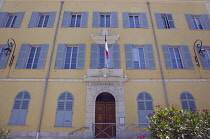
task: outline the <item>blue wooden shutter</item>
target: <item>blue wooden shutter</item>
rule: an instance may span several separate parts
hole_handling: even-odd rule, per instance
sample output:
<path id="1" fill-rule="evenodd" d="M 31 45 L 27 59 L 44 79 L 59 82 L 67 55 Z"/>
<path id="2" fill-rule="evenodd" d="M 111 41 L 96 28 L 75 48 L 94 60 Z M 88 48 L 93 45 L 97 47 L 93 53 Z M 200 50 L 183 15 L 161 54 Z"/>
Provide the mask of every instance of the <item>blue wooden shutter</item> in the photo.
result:
<path id="1" fill-rule="evenodd" d="M 122 13 L 123 21 L 123 28 L 130 28 L 129 21 L 129 16 L 128 12 L 124 12 Z"/>
<path id="2" fill-rule="evenodd" d="M 41 49 L 41 50 L 38 63 L 37 68 L 38 69 L 44 69 L 46 61 L 46 59 L 48 51 L 49 44 L 42 44 Z"/>
<path id="3" fill-rule="evenodd" d="M 159 29 L 163 29 L 164 27 L 162 22 L 161 13 L 155 13 L 156 20 L 157 26 Z"/>
<path id="4" fill-rule="evenodd" d="M 210 69 L 210 68 L 206 59 L 204 55 L 204 57 L 199 54 L 198 51 L 199 53 L 199 49 L 200 48 L 196 47 L 197 51 L 197 55 L 199 56 L 201 64 L 203 69 Z M 206 54 L 205 53 L 205 55 L 206 55 Z"/>
<path id="5" fill-rule="evenodd" d="M 1 28 L 5 27 L 6 19 L 7 15 L 8 16 L 7 12 L 0 12 L 0 26 Z"/>
<path id="6" fill-rule="evenodd" d="M 4 50 L 1 51 L 3 51 L 0 61 L 0 68 L 5 68 L 6 67 L 9 56 L 10 55 L 6 56 L 4 53 Z M 2 49 L 4 49 L 3 47 Z"/>
<path id="7" fill-rule="evenodd" d="M 148 23 L 147 17 L 146 13 L 141 13 L 139 14 L 140 20 L 140 27 L 143 28 L 149 28 Z"/>
<path id="8" fill-rule="evenodd" d="M 50 12 L 49 17 L 48 24 L 47 22 L 47 27 L 49 27 L 50 28 L 54 26 L 55 16 L 56 18 L 56 12 Z"/>
<path id="9" fill-rule="evenodd" d="M 85 52 L 86 44 L 79 44 L 78 47 L 77 61 L 76 66 L 77 69 L 84 69 L 84 65 L 85 61 L 84 63 L 85 59 Z"/>
<path id="10" fill-rule="evenodd" d="M 63 118 L 64 120 L 65 111 L 61 111 L 57 110 L 56 113 L 55 126 L 56 127 L 61 127 L 65 124 L 64 123 L 63 120 L 64 122 Z"/>
<path id="11" fill-rule="evenodd" d="M 164 58 L 166 69 L 173 69 L 171 58 L 169 50 L 169 46 L 167 45 L 162 45 L 162 49 L 164 56 Z"/>
<path id="12" fill-rule="evenodd" d="M 173 14 L 166 14 L 169 25 L 170 29 L 175 29 L 175 26 L 174 21 L 172 15 Z"/>
<path id="13" fill-rule="evenodd" d="M 147 66 L 148 69 L 156 69 L 155 61 L 154 56 L 153 47 L 152 49 L 152 44 L 145 44 L 145 48 L 146 52 L 145 54 Z"/>
<path id="14" fill-rule="evenodd" d="M 100 13 L 98 12 L 93 12 L 93 18 L 92 23 L 92 27 L 99 27 L 100 21 Z"/>
<path id="15" fill-rule="evenodd" d="M 113 49 L 113 68 L 116 69 L 120 69 L 120 49 L 119 44 L 114 44 L 112 45 Z"/>
<path id="16" fill-rule="evenodd" d="M 37 27 L 38 17 L 39 19 L 39 13 L 37 12 L 32 12 L 32 14 L 29 22 L 28 27 L 29 28 Z"/>
<path id="17" fill-rule="evenodd" d="M 93 69 L 97 69 L 99 64 L 98 65 L 99 57 L 99 48 L 98 44 L 91 44 L 91 49 L 90 64 L 90 68 Z"/>
<path id="18" fill-rule="evenodd" d="M 85 27 L 86 28 L 88 24 L 88 12 L 82 12 L 81 21 L 81 27 Z"/>
<path id="19" fill-rule="evenodd" d="M 118 13 L 116 12 L 111 12 L 111 27 L 116 28 L 118 27 Z"/>
<path id="20" fill-rule="evenodd" d="M 193 23 L 193 22 L 191 14 L 185 14 L 186 19 L 189 27 L 189 29 L 194 30 L 196 29 Z"/>
<path id="21" fill-rule="evenodd" d="M 132 45 L 133 44 L 125 44 L 125 51 L 126 65 L 126 69 L 133 69 L 134 67 L 133 58 Z"/>
<path id="22" fill-rule="evenodd" d="M 208 14 L 202 14 L 200 18 L 202 20 L 200 20 L 204 30 L 210 30 L 210 20 L 208 16 Z"/>
<path id="23" fill-rule="evenodd" d="M 28 44 L 22 44 L 19 54 L 17 59 L 16 66 L 15 68 L 18 69 L 24 69 L 26 66 L 26 62 L 27 64 L 28 57 L 30 50 L 30 45 Z"/>
<path id="24" fill-rule="evenodd" d="M 183 56 L 186 62 L 185 65 L 186 63 L 186 68 L 189 69 L 194 69 L 194 67 L 190 53 L 187 45 L 182 45 L 181 48 L 181 50 L 183 54 Z"/>
<path id="25" fill-rule="evenodd" d="M 55 65 L 54 68 L 57 69 L 63 69 L 64 67 L 64 62 L 66 54 L 66 48 L 67 50 L 66 44 L 58 44 L 57 52 L 56 57 Z"/>
<path id="26" fill-rule="evenodd" d="M 19 28 L 23 18 L 24 14 L 24 12 L 18 12 L 17 14 L 17 18 L 16 19 L 13 27 L 15 28 Z"/>
<path id="27" fill-rule="evenodd" d="M 62 27 L 69 27 L 70 26 L 71 16 L 71 12 L 67 11 L 64 11 L 62 23 Z"/>

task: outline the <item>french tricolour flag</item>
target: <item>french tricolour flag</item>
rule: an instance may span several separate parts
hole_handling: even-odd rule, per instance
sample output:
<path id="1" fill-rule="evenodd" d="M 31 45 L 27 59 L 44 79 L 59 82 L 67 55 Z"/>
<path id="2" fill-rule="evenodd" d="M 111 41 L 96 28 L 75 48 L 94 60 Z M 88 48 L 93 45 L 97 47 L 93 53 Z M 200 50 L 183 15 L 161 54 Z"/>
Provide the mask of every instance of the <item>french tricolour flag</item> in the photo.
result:
<path id="1" fill-rule="evenodd" d="M 108 45 L 106 39 L 106 33 L 105 35 L 105 47 L 106 59 L 110 58 L 109 57 Z"/>

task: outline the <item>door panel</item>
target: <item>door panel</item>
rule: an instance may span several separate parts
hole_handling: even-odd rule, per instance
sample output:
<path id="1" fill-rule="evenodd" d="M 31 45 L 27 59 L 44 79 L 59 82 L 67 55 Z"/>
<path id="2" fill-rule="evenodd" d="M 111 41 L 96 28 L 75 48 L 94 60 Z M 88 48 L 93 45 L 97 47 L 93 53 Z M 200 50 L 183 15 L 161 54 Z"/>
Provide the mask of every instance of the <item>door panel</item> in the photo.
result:
<path id="1" fill-rule="evenodd" d="M 96 102 L 96 123 L 114 123 L 116 122 L 115 113 L 115 103 L 113 102 Z M 116 135 L 116 127 L 110 124 L 97 124 L 95 128 L 95 134 L 96 138 L 106 138 L 115 137 Z"/>

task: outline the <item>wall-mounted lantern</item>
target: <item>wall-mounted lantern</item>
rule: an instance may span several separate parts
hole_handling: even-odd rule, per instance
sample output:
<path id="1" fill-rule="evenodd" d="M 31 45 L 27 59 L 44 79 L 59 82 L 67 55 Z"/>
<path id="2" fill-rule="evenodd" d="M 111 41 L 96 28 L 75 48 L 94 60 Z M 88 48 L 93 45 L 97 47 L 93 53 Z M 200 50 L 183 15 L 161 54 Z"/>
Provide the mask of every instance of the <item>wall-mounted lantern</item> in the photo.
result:
<path id="1" fill-rule="evenodd" d="M 10 60 L 9 66 L 11 66 L 13 62 L 15 55 L 14 57 L 14 53 L 16 48 L 16 44 L 14 39 L 12 38 L 11 38 L 7 40 L 7 45 L 5 49 L 4 50 L 4 54 L 7 56 L 9 56 L 12 51 L 14 45 L 14 48 L 11 59 Z"/>
<path id="2" fill-rule="evenodd" d="M 196 50 L 200 56 L 204 57 L 205 56 L 204 51 L 205 53 L 205 50 L 202 45 L 202 41 L 198 39 L 198 40 L 195 41 L 193 49 L 194 49 L 195 56 L 194 57 L 198 67 L 200 67 L 200 65 L 197 55 Z"/>

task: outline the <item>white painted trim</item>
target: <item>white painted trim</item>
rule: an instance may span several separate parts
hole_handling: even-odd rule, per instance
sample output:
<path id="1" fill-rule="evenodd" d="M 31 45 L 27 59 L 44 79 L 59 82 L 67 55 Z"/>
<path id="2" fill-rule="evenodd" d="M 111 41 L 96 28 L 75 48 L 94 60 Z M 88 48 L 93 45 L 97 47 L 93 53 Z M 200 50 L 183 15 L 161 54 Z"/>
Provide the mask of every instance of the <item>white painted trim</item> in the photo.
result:
<path id="1" fill-rule="evenodd" d="M 181 82 L 179 81 L 184 82 L 209 82 L 210 80 L 210 79 L 165 79 L 166 82 Z M 162 79 L 129 79 L 126 81 L 131 82 L 162 82 Z M 57 82 L 55 81 L 60 82 L 86 82 L 82 79 L 50 79 L 47 81 Z M 0 79 L 0 81 L 24 81 L 22 82 L 29 81 L 35 81 L 33 82 L 40 81 L 45 81 L 45 79 Z"/>

